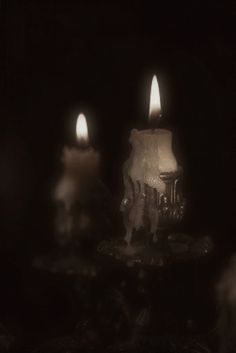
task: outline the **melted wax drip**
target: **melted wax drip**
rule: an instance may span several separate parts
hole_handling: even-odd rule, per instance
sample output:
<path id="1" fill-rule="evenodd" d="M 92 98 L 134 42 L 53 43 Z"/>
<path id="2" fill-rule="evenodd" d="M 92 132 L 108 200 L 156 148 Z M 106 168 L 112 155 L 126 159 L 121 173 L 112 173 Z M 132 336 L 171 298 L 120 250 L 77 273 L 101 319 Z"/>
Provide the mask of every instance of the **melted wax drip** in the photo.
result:
<path id="1" fill-rule="evenodd" d="M 149 224 L 150 231 L 154 236 L 155 239 L 157 235 L 158 223 L 159 218 L 158 213 L 159 200 L 160 194 L 158 189 L 149 186 L 136 180 L 132 180 L 128 173 L 129 160 L 124 166 L 124 182 L 125 186 L 124 207 L 124 224 L 126 229 L 126 233 L 125 240 L 130 252 L 134 252 L 133 251 L 131 244 L 133 232 L 139 230 L 146 225 L 145 223 Z"/>

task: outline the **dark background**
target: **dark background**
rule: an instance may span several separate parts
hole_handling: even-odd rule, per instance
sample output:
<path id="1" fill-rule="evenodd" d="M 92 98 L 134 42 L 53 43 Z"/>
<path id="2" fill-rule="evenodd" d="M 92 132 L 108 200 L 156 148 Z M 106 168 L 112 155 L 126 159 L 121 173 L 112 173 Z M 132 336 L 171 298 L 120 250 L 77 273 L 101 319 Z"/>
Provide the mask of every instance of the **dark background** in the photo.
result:
<path id="1" fill-rule="evenodd" d="M 233 45 L 235 12 L 233 8 L 217 4 L 212 5 L 192 4 L 188 6 L 172 5 L 157 2 L 153 7 L 143 3 L 126 5 L 116 2 L 31 1 L 10 1 L 1 1 L 2 44 L 1 57 L 1 148 L 0 152 L 1 176 L 0 187 L 3 236 L 5 246 L 16 247 L 17 251 L 24 253 L 31 239 L 38 245 L 47 239 L 51 220 L 50 191 L 60 159 L 60 152 L 63 145 L 75 143 L 75 123 L 78 112 L 83 111 L 87 117 L 91 141 L 101 151 L 103 179 L 114 195 L 118 207 L 122 191 L 121 165 L 129 153 L 128 137 L 131 128 L 147 127 L 150 83 L 153 73 L 157 74 L 160 86 L 164 118 L 162 125 L 171 128 L 174 134 L 175 151 L 177 158 L 184 167 L 186 196 L 188 200 L 191 222 L 194 228 L 223 231 L 220 237 L 226 241 L 229 236 L 229 222 L 225 219 L 231 208 L 229 201 L 223 200 L 226 195 L 232 194 L 233 184 L 230 141 L 232 132 L 231 119 L 232 111 L 230 103 L 233 92 L 234 74 Z"/>
<path id="2" fill-rule="evenodd" d="M 128 138 L 131 128 L 148 127 L 147 121 L 150 85 L 153 73 L 157 74 L 160 87 L 164 118 L 162 124 L 173 131 L 174 148 L 177 159 L 184 168 L 185 194 L 188 202 L 187 225 L 194 233 L 211 234 L 222 251 L 232 251 L 236 244 L 232 235 L 234 192 L 232 136 L 234 79 L 235 29 L 235 8 L 216 2 L 210 5 L 205 2 L 182 6 L 178 3 L 157 2 L 153 7 L 145 2 L 124 4 L 111 1 L 107 2 L 58 0 L 38 1 L 34 0 L 2 1 L 0 2 L 1 20 L 1 51 L 0 55 L 1 85 L 0 130 L 0 228 L 2 263 L 7 259 L 16 266 L 20 263 L 30 263 L 32 256 L 45 248 L 52 235 L 52 210 L 50 194 L 60 162 L 60 154 L 63 146 L 75 143 L 75 121 L 79 112 L 83 111 L 87 118 L 91 142 L 101 153 L 102 161 L 101 168 L 102 178 L 111 190 L 118 211 L 122 194 L 122 176 L 121 167 L 129 152 Z"/>

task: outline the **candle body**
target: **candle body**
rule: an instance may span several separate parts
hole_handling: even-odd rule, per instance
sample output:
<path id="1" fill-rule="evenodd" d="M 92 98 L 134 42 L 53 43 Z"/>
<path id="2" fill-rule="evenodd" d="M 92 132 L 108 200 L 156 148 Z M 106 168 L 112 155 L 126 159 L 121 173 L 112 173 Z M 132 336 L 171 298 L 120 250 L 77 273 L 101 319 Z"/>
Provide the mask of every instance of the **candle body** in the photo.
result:
<path id="1" fill-rule="evenodd" d="M 172 150 L 172 134 L 169 130 L 159 129 L 153 130 L 145 130 L 141 131 L 135 130 L 131 131 L 130 141 L 132 148 L 130 157 L 124 165 L 124 173 L 125 195 L 122 205 L 122 209 L 124 212 L 124 219 L 126 230 L 126 241 L 130 245 L 133 231 L 144 227 L 144 217 L 148 218 L 149 230 L 152 234 L 156 234 L 158 226 L 158 208 L 160 197 L 165 194 L 166 189 L 166 185 L 161 176 L 162 173 L 173 173 L 177 171 L 178 167 L 177 162 Z"/>
<path id="2" fill-rule="evenodd" d="M 65 206 L 68 211 L 75 200 L 82 197 L 85 190 L 90 184 L 94 180 L 98 177 L 99 163 L 100 157 L 98 153 L 91 147 L 87 149 L 82 150 L 75 148 L 71 148 L 65 147 L 63 151 L 62 158 L 62 162 L 64 166 L 64 173 L 57 186 L 55 192 L 55 197 L 56 199 L 65 203 Z"/>
<path id="3" fill-rule="evenodd" d="M 132 130 L 130 140 L 133 149 L 129 161 L 130 164 L 129 175 L 133 181 L 138 181 L 143 185 L 145 184 L 156 189 L 160 192 L 165 192 L 165 185 L 160 178 L 160 173 L 169 173 L 177 171 L 177 162 L 172 151 L 172 134 L 169 130 L 159 129 L 147 130 L 140 131 L 136 130 Z"/>
<path id="4" fill-rule="evenodd" d="M 91 191 L 97 181 L 99 173 L 99 167 L 100 155 L 92 148 L 82 149 L 65 147 L 62 154 L 62 161 L 64 168 L 62 176 L 56 186 L 54 193 L 54 198 L 60 206 L 58 209 L 58 213 L 56 221 L 57 234 L 59 243 L 63 244 L 71 240 L 73 233 L 75 233 L 83 231 L 90 226 L 90 218 L 85 206 L 88 201 L 89 196 L 90 198 Z"/>

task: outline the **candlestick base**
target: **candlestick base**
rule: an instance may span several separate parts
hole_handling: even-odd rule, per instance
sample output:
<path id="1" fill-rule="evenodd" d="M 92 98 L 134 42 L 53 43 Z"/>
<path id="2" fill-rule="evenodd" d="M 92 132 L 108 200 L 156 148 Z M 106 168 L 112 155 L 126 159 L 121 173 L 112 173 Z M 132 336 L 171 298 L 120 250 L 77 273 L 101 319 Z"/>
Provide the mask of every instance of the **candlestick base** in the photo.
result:
<path id="1" fill-rule="evenodd" d="M 113 239 L 108 241 L 104 241 L 98 246 L 98 251 L 104 255 L 110 256 L 131 266 L 137 265 L 152 266 L 160 267 L 165 265 L 169 265 L 172 263 L 192 260 L 205 257 L 211 253 L 213 249 L 213 242 L 209 236 L 203 236 L 196 239 L 190 235 L 176 233 L 172 233 L 167 238 L 166 243 L 158 244 L 160 243 L 147 245 L 147 243 L 140 241 L 133 242 L 129 247 L 123 238 Z"/>

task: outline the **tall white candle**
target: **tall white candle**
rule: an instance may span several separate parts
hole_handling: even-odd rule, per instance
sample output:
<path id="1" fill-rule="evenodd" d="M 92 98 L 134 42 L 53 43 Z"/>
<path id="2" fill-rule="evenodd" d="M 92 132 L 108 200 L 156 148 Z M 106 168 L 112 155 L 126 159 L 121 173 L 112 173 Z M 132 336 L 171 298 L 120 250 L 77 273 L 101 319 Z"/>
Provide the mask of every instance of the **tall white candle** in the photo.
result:
<path id="1" fill-rule="evenodd" d="M 125 199 L 129 205 L 125 210 L 126 241 L 130 245 L 133 230 L 138 230 L 144 226 L 144 211 L 148 214 L 151 233 L 156 234 L 158 225 L 158 211 L 155 199 L 155 193 L 158 193 L 160 196 L 165 193 L 166 186 L 161 177 L 161 173 L 171 173 L 176 171 L 178 167 L 177 162 L 172 149 L 172 135 L 171 131 L 164 129 L 151 129 L 139 131 L 135 129 L 131 131 L 130 140 L 132 147 L 131 155 L 124 166 Z M 158 82 L 154 75 L 151 88 L 149 118 L 150 120 L 159 119 L 161 115 L 161 105 Z M 146 186 L 149 187 L 147 196 Z M 148 202 L 144 202 L 147 197 Z"/>

